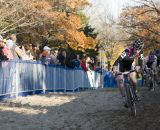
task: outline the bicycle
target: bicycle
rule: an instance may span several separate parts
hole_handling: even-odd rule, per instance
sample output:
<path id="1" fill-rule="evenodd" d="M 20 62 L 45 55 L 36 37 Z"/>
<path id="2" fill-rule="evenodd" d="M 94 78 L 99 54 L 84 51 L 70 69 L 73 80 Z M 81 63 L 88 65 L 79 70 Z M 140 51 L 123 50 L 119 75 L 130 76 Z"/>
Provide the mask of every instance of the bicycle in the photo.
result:
<path id="1" fill-rule="evenodd" d="M 155 90 L 156 82 L 156 76 L 154 70 L 153 70 L 150 68 L 145 68 L 145 71 L 143 75 L 144 77 L 144 84 L 147 88 L 148 87 L 149 90 Z"/>
<path id="2" fill-rule="evenodd" d="M 126 94 L 127 99 L 128 107 L 130 107 L 131 111 L 131 115 L 134 117 L 135 117 L 137 113 L 136 106 L 136 94 L 135 90 L 134 90 L 132 85 L 130 84 L 130 80 L 129 75 L 131 72 L 135 72 L 134 71 L 131 71 L 127 72 L 119 73 L 116 75 L 123 75 L 124 79 L 124 86 Z"/>

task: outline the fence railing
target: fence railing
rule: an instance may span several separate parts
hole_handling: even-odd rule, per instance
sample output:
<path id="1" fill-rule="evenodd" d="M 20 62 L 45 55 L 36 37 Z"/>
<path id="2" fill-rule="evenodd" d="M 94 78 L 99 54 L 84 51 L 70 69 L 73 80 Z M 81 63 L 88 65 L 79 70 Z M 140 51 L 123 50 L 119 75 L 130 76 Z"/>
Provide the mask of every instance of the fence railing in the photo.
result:
<path id="1" fill-rule="evenodd" d="M 93 71 L 94 72 L 87 71 L 89 72 L 85 72 L 81 69 L 70 69 L 65 67 L 53 65 L 44 65 L 39 62 L 25 61 L 10 61 L 6 62 L 1 62 L 0 71 L 0 98 L 3 99 L 1 98 L 17 97 L 23 94 L 28 95 L 28 94 L 45 93 L 49 91 L 55 92 L 56 91 L 78 91 L 79 89 L 90 88 L 97 88 L 101 86 L 101 74 Z"/>

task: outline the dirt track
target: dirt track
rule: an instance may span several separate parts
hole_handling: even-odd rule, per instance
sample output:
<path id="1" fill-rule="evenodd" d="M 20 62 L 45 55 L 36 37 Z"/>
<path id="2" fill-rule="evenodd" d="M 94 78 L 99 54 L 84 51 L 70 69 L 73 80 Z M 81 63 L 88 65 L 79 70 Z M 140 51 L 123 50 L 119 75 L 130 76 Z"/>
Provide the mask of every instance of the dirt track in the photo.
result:
<path id="1" fill-rule="evenodd" d="M 94 90 L 72 94 L 73 93 L 63 94 L 53 94 L 33 96 L 24 97 L 17 100 L 13 100 L 6 102 L 0 102 L 0 130 L 160 130 L 160 90 L 150 92 L 145 89 L 140 89 L 139 92 L 142 101 L 137 104 L 137 118 L 131 118 L 129 109 L 124 108 L 118 91 L 117 89 L 110 90 L 108 89 L 101 89 L 99 90 Z"/>

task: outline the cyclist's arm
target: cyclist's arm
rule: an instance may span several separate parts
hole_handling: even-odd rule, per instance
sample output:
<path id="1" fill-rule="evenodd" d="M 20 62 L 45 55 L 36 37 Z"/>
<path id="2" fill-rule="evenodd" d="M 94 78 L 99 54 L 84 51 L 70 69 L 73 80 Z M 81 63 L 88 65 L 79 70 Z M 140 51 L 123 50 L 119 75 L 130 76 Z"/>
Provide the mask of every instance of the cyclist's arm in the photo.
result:
<path id="1" fill-rule="evenodd" d="M 140 66 L 140 70 L 143 71 L 146 64 L 143 54 L 143 50 L 141 50 L 139 54 L 138 63 L 137 67 L 138 66 Z"/>
<path id="2" fill-rule="evenodd" d="M 143 52 L 141 50 L 139 57 L 139 66 L 141 66 L 141 68 L 144 64 L 144 59 Z"/>
<path id="3" fill-rule="evenodd" d="M 113 65 L 114 66 L 118 66 L 118 65 L 123 59 L 128 58 L 128 54 L 127 50 L 128 49 L 124 50 L 120 56 L 118 58 Z"/>
<path id="4" fill-rule="evenodd" d="M 128 54 L 127 49 L 122 52 L 122 53 L 115 62 L 114 62 L 112 70 L 114 74 L 115 73 L 118 71 L 119 71 L 119 64 L 123 59 L 128 58 Z"/>

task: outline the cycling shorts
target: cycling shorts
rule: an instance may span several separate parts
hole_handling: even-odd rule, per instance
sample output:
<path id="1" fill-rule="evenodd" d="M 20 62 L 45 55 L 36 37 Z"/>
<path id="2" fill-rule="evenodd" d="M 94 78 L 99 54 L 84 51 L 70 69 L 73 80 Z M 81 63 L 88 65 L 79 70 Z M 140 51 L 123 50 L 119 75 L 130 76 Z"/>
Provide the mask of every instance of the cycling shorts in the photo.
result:
<path id="1" fill-rule="evenodd" d="M 119 71 L 122 72 L 128 71 L 132 70 L 132 65 L 133 61 L 128 60 L 124 60 L 120 62 L 119 65 Z"/>

